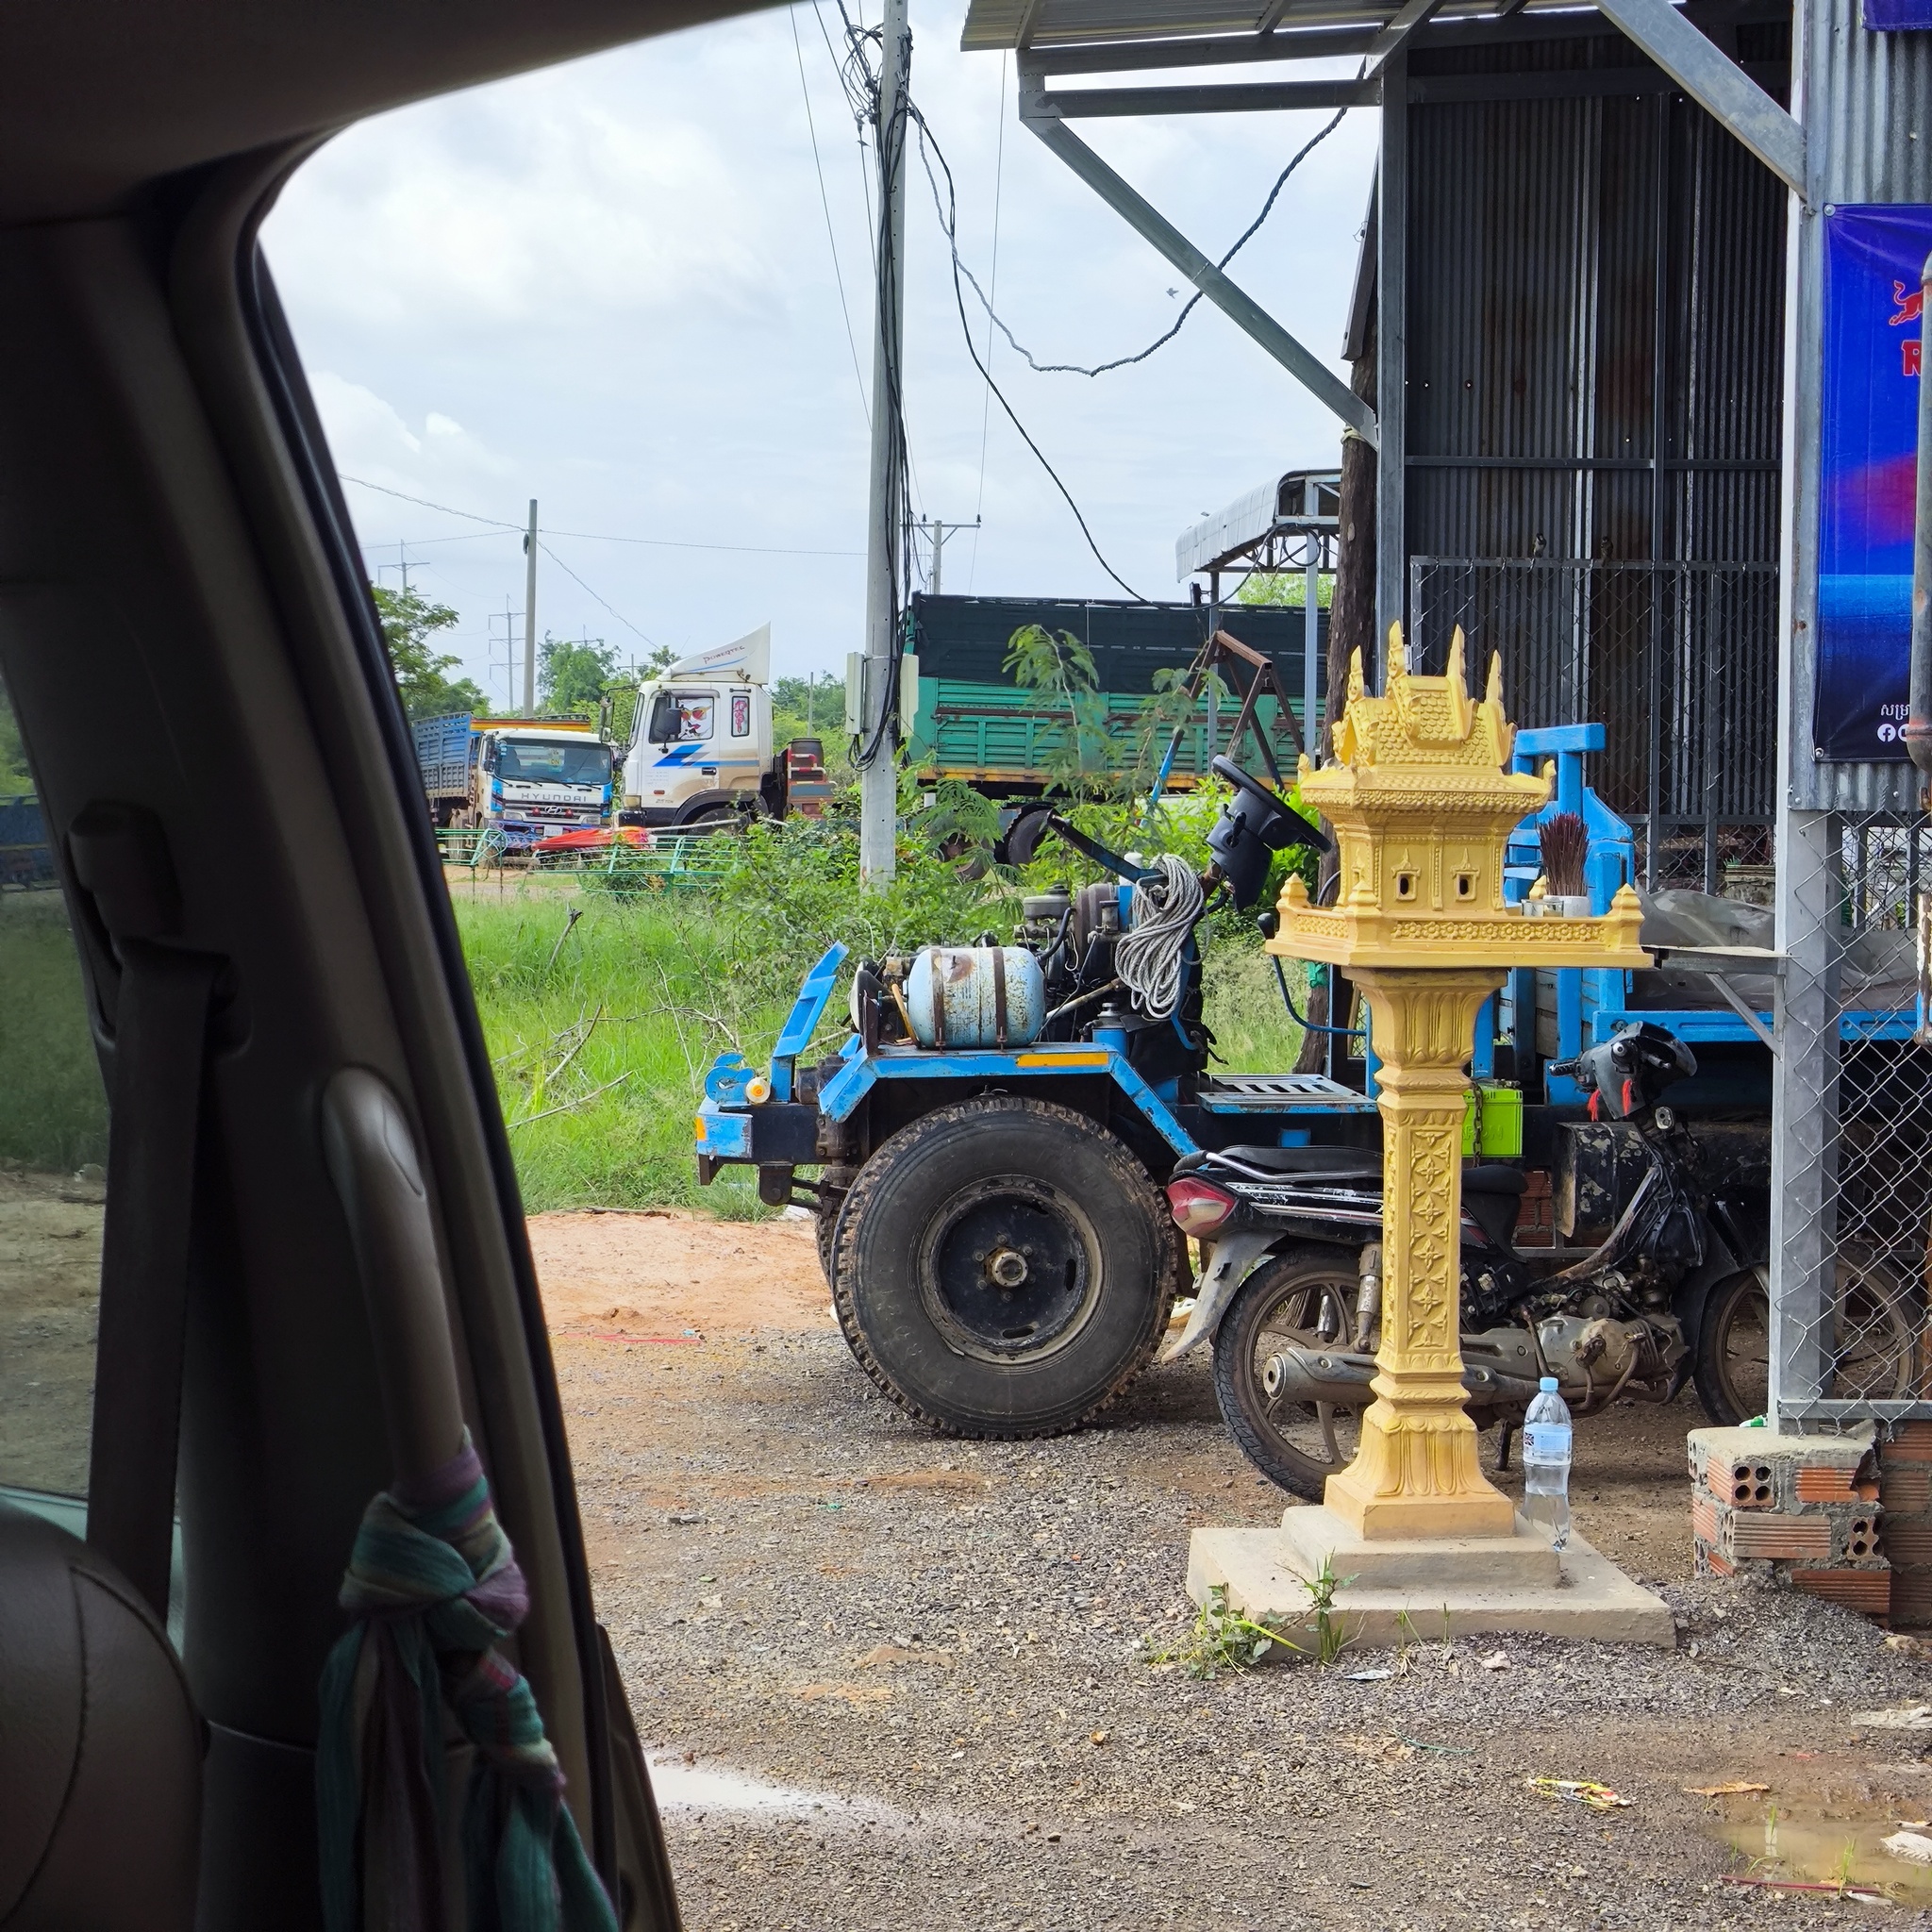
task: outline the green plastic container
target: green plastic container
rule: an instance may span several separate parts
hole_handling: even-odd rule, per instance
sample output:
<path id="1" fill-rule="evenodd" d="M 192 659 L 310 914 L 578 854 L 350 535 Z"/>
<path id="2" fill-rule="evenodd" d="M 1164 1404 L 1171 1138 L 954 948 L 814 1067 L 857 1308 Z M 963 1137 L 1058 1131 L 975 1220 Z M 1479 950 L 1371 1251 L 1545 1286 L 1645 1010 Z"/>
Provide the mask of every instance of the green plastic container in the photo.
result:
<path id="1" fill-rule="evenodd" d="M 1479 1080 L 1466 1106 L 1461 1150 L 1464 1158 L 1514 1159 L 1522 1158 L 1524 1119 L 1522 1090 L 1500 1081 Z M 1477 1144 L 1478 1102 L 1481 1120 L 1481 1143 Z"/>

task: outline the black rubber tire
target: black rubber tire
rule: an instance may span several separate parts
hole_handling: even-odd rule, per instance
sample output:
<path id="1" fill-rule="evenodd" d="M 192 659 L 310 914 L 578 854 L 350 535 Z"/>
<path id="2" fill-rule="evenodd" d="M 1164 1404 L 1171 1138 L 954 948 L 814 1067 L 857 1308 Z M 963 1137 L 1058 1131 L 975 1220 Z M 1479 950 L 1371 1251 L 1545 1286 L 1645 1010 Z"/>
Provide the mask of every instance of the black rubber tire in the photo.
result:
<path id="1" fill-rule="evenodd" d="M 899 1130 L 878 1148 L 858 1174 L 837 1222 L 832 1286 L 835 1307 L 849 1346 L 874 1383 L 908 1416 L 942 1432 L 974 1439 L 1020 1440 L 1070 1431 L 1105 1411 L 1150 1360 L 1164 1332 L 1182 1274 L 1181 1252 L 1164 1201 L 1147 1172 L 1121 1141 L 1085 1116 L 1058 1105 L 994 1095 L 941 1108 Z M 983 1217 L 1012 1213 L 1040 1230 L 1026 1293 L 1048 1297 L 1060 1278 L 1065 1291 L 1041 1343 L 1029 1341 L 1037 1328 L 1008 1330 L 1010 1342 L 973 1324 L 992 1294 L 975 1279 L 960 1290 L 960 1270 L 992 1262 L 971 1252 Z"/>
<path id="2" fill-rule="evenodd" d="M 1715 1285 L 1707 1296 L 1695 1346 L 1694 1381 L 1701 1405 L 1711 1423 L 1718 1426 L 1736 1426 L 1764 1411 L 1768 1388 L 1769 1301 L 1760 1271 L 1747 1268 Z M 1732 1358 L 1734 1352 L 1753 1333 L 1763 1336 L 1767 1349 L 1765 1375 L 1745 1386 Z"/>
<path id="3" fill-rule="evenodd" d="M 1357 1258 L 1346 1249 L 1304 1246 L 1272 1255 L 1247 1276 L 1222 1318 L 1213 1341 L 1213 1385 L 1224 1422 L 1247 1457 L 1274 1484 L 1307 1502 L 1323 1503 L 1326 1479 L 1347 1464 L 1354 1449 L 1338 1460 L 1323 1461 L 1299 1452 L 1271 1417 L 1272 1406 L 1261 1385 L 1257 1348 L 1271 1313 L 1287 1296 L 1301 1291 L 1326 1301 L 1331 1332 L 1318 1338 L 1330 1345 L 1347 1342 L 1357 1281 Z M 1311 1414 L 1307 1405 L 1293 1405 L 1297 1416 Z M 1364 1390 L 1362 1408 L 1373 1399 Z"/>
<path id="4" fill-rule="evenodd" d="M 1838 1256 L 1836 1301 L 1830 1354 L 1833 1365 L 1825 1394 L 1840 1399 L 1902 1399 L 1911 1394 L 1921 1323 L 1916 1299 L 1885 1257 L 1850 1244 Z M 1769 1298 L 1761 1270 L 1748 1268 L 1714 1286 L 1707 1296 L 1696 1345 L 1694 1378 L 1701 1403 L 1713 1424 L 1731 1427 L 1765 1411 L 1768 1396 Z M 1737 1372 L 1737 1338 L 1743 1324 L 1745 1335 L 1761 1334 L 1767 1372 L 1744 1384 Z"/>

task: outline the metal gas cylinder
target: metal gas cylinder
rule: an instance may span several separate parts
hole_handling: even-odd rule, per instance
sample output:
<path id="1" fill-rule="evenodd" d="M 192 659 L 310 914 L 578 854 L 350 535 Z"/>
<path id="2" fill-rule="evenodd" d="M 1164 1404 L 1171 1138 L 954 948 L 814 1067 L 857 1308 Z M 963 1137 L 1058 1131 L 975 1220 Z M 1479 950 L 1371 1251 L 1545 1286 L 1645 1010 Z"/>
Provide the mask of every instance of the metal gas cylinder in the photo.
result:
<path id="1" fill-rule="evenodd" d="M 926 947 L 915 956 L 906 980 L 905 994 L 912 1033 L 919 1045 L 928 1048 L 995 1048 L 1028 1044 L 1040 1035 L 1046 1010 L 1043 975 L 1036 956 L 1023 947 Z"/>

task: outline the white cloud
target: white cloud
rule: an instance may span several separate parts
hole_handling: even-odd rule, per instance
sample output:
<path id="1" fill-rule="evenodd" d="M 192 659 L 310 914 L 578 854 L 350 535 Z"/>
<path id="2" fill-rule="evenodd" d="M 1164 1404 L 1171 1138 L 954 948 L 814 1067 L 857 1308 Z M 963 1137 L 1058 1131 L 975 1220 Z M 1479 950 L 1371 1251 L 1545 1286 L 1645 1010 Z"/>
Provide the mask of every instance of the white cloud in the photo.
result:
<path id="1" fill-rule="evenodd" d="M 546 529 L 815 552 L 861 552 L 866 533 L 866 428 L 801 91 L 791 19 L 774 12 L 686 33 L 384 116 L 341 135 L 299 173 L 268 225 L 266 242 L 342 468 L 404 491 L 514 523 L 536 495 Z M 1178 339 L 1141 367 L 1098 378 L 1033 375 L 999 342 L 994 375 L 1077 500 L 1109 560 L 1141 591 L 1172 597 L 1174 534 L 1275 470 L 1336 458 L 1335 422 L 1224 317 L 1203 304 Z M 915 3 L 913 88 L 957 178 L 961 252 L 991 281 L 995 174 L 1000 175 L 997 304 L 1041 358 L 1091 362 L 1136 351 L 1170 324 L 1188 292 L 1176 274 L 1020 125 L 999 57 L 958 53 L 958 13 Z M 908 181 L 906 390 L 919 511 L 986 525 L 948 545 L 947 589 L 1015 594 L 1115 594 L 1055 488 L 986 393 L 962 344 L 948 258 L 916 159 Z M 744 555 L 556 536 L 553 552 L 640 632 L 683 647 L 729 638 L 770 617 L 781 669 L 829 668 L 860 641 L 864 564 L 855 556 Z M 1317 354 L 1338 349 L 1373 161 L 1373 116 L 1357 111 L 1310 156 L 1230 273 Z M 1300 113 L 1083 124 L 1089 141 L 1207 252 L 1218 255 L 1253 218 L 1283 163 L 1327 118 Z M 363 537 L 392 566 L 400 540 L 420 543 L 425 587 L 463 610 L 462 647 L 485 670 L 489 612 L 522 604 L 522 552 L 447 517 L 351 489 Z M 868 221 L 853 126 L 817 22 L 808 8 L 795 16 L 846 300 L 869 391 L 871 282 Z M 549 625 L 641 647 L 633 630 L 543 558 L 540 604 Z M 986 319 L 967 291 L 968 315 L 984 354 Z"/>

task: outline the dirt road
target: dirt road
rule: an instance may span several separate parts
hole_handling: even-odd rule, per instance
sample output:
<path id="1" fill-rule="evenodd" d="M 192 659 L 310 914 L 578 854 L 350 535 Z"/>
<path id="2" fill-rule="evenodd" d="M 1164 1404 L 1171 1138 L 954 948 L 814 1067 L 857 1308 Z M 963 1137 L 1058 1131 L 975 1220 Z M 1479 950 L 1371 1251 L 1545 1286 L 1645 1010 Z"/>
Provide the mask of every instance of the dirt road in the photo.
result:
<path id="1" fill-rule="evenodd" d="M 1274 1520 L 1284 1499 L 1256 1478 L 1224 1433 L 1199 1363 L 1152 1372 L 1122 1404 L 1113 1426 L 1044 1443 L 966 1445 L 916 1431 L 873 1391 L 833 1327 L 806 1226 L 716 1226 L 680 1216 L 559 1215 L 534 1223 L 600 1602 L 653 1756 L 691 1932 L 833 1925 L 1048 1932 L 1063 1927 L 1680 1927 L 1918 1920 L 1918 1909 L 1808 1895 L 1796 1905 L 1726 1877 L 1821 1872 L 1910 1881 L 1875 1845 L 1899 1819 L 1932 1816 L 1932 1774 L 1912 1736 L 1857 1728 L 1849 1712 L 1932 1698 L 1932 1673 L 1857 1619 L 1812 1601 L 1690 1583 L 1681 1440 L 1696 1410 L 1624 1410 L 1577 1431 L 1576 1516 L 1591 1538 L 1674 1601 L 1685 1646 L 1673 1655 L 1525 1641 L 1421 1645 L 1405 1658 L 1350 1653 L 1339 1670 L 1272 1666 L 1203 1683 L 1146 1655 L 1182 1641 L 1193 1619 L 1180 1586 L 1191 1526 Z M 1531 1775 L 1598 1779 L 1632 1801 L 1600 1814 L 1525 1789 Z M 1767 1790 L 1705 1799 L 1684 1788 L 1742 1781 Z"/>

